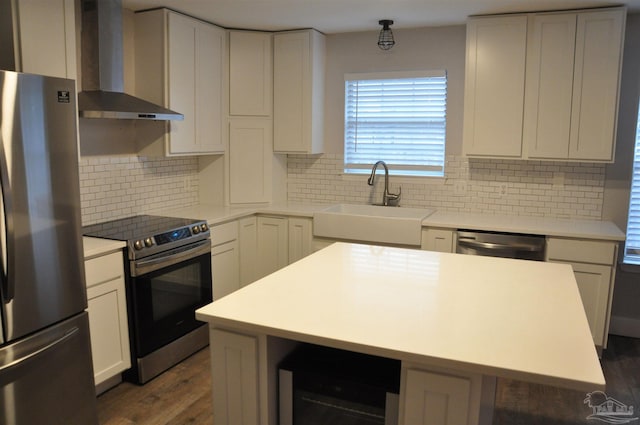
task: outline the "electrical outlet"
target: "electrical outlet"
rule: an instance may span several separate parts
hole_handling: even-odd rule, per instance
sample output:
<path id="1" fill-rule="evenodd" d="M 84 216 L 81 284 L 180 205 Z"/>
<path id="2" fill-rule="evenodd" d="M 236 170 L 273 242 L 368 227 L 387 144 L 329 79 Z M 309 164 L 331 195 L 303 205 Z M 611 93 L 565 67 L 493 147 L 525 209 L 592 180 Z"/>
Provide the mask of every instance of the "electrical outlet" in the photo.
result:
<path id="1" fill-rule="evenodd" d="M 505 183 L 500 183 L 499 186 L 499 193 L 501 197 L 502 197 L 506 196 L 507 192 L 507 184 Z"/>
<path id="2" fill-rule="evenodd" d="M 458 195 L 461 196 L 466 194 L 467 190 L 467 186 L 466 181 L 462 180 L 463 181 L 456 181 L 454 184 L 454 195 Z"/>

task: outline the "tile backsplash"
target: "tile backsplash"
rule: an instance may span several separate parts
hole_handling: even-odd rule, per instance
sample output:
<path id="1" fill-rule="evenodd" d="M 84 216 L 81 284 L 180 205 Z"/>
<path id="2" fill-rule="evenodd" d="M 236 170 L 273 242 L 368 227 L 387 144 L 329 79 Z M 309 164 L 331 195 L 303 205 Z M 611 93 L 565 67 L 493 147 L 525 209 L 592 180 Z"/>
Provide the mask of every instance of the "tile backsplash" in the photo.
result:
<path id="1" fill-rule="evenodd" d="M 532 161 L 473 159 L 456 156 L 446 156 L 445 178 L 415 179 L 390 177 L 390 191 L 395 192 L 402 186 L 401 205 L 451 211 L 580 219 L 602 219 L 605 173 L 605 164 Z M 83 225 L 175 207 L 194 205 L 199 203 L 198 157 L 154 158 L 129 155 L 84 157 L 80 160 L 80 181 Z M 343 157 L 340 153 L 319 155 L 289 155 L 287 161 L 287 196 L 290 203 L 372 203 L 381 201 L 384 181 L 381 168 L 373 188 L 367 185 L 367 176 L 343 176 Z"/>
<path id="2" fill-rule="evenodd" d="M 563 162 L 473 159 L 450 155 L 446 157 L 445 178 L 421 179 L 390 177 L 390 191 L 395 193 L 402 186 L 401 205 L 409 207 L 428 207 L 440 210 L 497 214 L 538 216 L 579 219 L 601 219 L 605 177 L 605 164 Z M 343 176 L 343 155 L 336 154 L 318 155 L 288 155 L 288 202 L 313 203 L 343 202 L 348 203 L 369 203 L 381 201 L 383 188 L 383 169 L 378 169 L 379 175 L 373 188 L 367 185 L 367 176 Z"/>
<path id="3" fill-rule="evenodd" d="M 137 214 L 151 212 L 167 208 L 193 205 L 198 203 L 198 157 L 164 158 L 150 158 L 131 155 L 129 156 L 105 156 L 83 157 L 80 162 L 81 209 L 83 225 L 120 218 Z"/>

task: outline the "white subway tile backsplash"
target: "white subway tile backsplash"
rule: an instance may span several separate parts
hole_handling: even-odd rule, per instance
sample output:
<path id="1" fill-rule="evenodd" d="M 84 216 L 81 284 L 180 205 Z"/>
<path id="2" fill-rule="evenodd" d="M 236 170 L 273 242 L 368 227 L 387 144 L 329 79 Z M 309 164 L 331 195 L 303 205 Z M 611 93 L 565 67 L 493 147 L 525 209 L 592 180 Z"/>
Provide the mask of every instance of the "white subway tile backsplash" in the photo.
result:
<path id="1" fill-rule="evenodd" d="M 441 210 L 583 219 L 601 219 L 604 190 L 605 165 L 582 163 L 506 160 L 473 159 L 451 155 L 446 158 L 445 178 L 428 180 L 391 178 L 391 191 L 397 191 L 397 186 L 402 186 L 402 205 L 409 207 L 435 208 Z M 378 177 L 373 188 L 367 185 L 367 176 L 356 178 L 342 175 L 343 156 L 339 154 L 309 155 L 288 155 L 288 198 L 289 202 L 320 203 L 337 202 L 360 203 L 378 202 L 382 199 L 383 179 Z"/>
<path id="2" fill-rule="evenodd" d="M 133 156 L 102 157 L 83 157 L 80 162 L 80 177 L 81 209 L 83 225 L 144 213 L 166 208 L 194 205 L 198 203 L 198 166 L 197 157 L 173 158 L 152 158 Z"/>

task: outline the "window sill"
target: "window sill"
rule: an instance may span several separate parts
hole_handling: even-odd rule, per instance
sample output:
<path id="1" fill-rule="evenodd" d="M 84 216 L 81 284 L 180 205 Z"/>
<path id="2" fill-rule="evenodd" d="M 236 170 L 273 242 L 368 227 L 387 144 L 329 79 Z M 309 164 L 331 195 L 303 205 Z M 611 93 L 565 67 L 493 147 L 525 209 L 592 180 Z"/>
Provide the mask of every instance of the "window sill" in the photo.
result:
<path id="1" fill-rule="evenodd" d="M 390 175 L 389 178 L 390 183 L 396 185 L 400 183 L 413 184 L 444 184 L 446 181 L 446 177 L 442 176 L 404 176 Z M 345 181 L 362 181 L 366 183 L 370 173 L 364 174 L 341 173 L 341 179 Z M 376 179 L 384 179 L 384 174 L 381 172 L 376 174 Z"/>

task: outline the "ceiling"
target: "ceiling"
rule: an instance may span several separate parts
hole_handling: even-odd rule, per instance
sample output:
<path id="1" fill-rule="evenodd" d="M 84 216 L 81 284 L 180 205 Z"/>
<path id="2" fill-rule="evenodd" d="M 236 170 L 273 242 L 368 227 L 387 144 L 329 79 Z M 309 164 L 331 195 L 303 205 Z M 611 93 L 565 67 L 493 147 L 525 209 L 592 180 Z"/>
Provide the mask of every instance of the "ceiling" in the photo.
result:
<path id="1" fill-rule="evenodd" d="M 392 19 L 396 22 L 391 29 L 462 24 L 468 15 L 584 8 L 603 6 L 621 5 L 620 1 L 608 0 L 352 0 L 122 0 L 123 7 L 134 11 L 160 7 L 166 7 L 229 28 L 239 28 L 271 31 L 302 28 L 314 28 L 327 34 L 358 31 L 375 30 L 379 28 L 378 19 Z M 627 0 L 625 3 L 630 11 L 640 11 L 640 0 Z"/>

